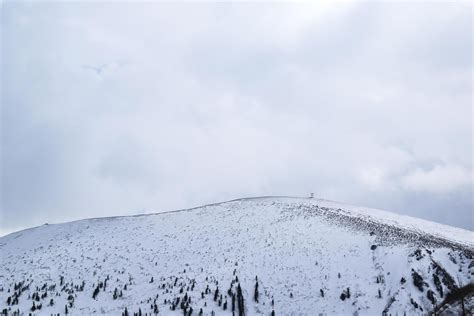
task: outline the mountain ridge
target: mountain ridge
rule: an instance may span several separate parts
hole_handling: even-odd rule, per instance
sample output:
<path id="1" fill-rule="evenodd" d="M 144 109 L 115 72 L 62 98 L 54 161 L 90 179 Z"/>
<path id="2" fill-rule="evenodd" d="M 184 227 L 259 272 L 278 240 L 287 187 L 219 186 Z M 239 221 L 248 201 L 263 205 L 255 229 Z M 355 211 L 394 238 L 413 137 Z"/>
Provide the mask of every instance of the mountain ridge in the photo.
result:
<path id="1" fill-rule="evenodd" d="M 232 315 L 232 305 L 236 315 L 269 315 L 274 312 L 279 315 L 386 314 L 424 314 L 437 308 L 449 293 L 454 293 L 472 282 L 474 271 L 472 232 L 444 225 L 380 210 L 352 206 L 332 201 L 307 198 L 283 197 L 253 197 L 215 203 L 183 210 L 128 216 L 93 218 L 58 224 L 44 225 L 10 234 L 0 238 L 0 311 L 5 310 L 8 315 L 18 313 L 49 314 L 53 313 L 86 314 L 100 313 L 105 314 L 139 313 L 170 315 L 213 315 Z M 449 305 L 445 311 L 459 312 L 460 305 Z M 473 299 L 464 304 L 471 310 Z"/>
<path id="2" fill-rule="evenodd" d="M 438 228 L 448 228 L 451 232 L 457 232 L 460 240 L 453 239 L 453 235 L 447 236 L 439 236 L 461 244 L 466 243 L 469 247 L 474 247 L 474 232 L 464 228 L 453 226 L 416 217 L 397 213 L 392 211 L 381 209 L 358 206 L 348 203 L 325 199 L 306 197 L 278 195 L 269 195 L 267 196 L 255 196 L 238 198 L 186 208 L 156 212 L 143 213 L 139 214 L 96 217 L 92 217 L 57 223 L 48 223 L 19 230 L 0 237 L 0 239 L 7 236 L 23 232 L 29 230 L 39 228 L 46 225 L 61 225 L 73 223 L 81 221 L 96 220 L 108 220 L 131 217 L 152 216 L 182 212 L 187 212 L 202 208 L 223 205 L 234 202 L 275 199 L 280 200 L 285 199 L 290 200 L 310 202 L 313 204 L 326 206 L 330 205 L 334 208 L 344 210 L 343 206 L 353 211 L 357 209 L 362 210 L 368 213 L 367 215 L 375 219 L 379 219 L 374 212 L 382 212 L 393 215 L 396 218 L 401 219 L 414 220 L 419 223 L 423 223 L 433 225 Z M 438 237 L 431 231 L 424 231 L 436 237 Z M 460 236 L 463 235 L 464 239 Z M 394 224 L 400 224 L 396 222 Z"/>

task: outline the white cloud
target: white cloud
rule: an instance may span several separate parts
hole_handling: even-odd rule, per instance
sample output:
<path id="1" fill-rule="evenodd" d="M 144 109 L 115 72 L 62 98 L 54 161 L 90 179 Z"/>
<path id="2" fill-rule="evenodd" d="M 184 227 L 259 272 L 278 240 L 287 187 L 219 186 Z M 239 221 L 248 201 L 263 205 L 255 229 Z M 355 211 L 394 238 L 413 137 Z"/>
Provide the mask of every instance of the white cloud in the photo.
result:
<path id="1" fill-rule="evenodd" d="M 9 2 L 2 11 L 2 170 L 2 220 L 8 228 L 101 215 L 128 214 L 138 209 L 159 210 L 178 208 L 248 195 L 275 194 L 305 195 L 313 191 L 321 197 L 388 209 L 423 209 L 418 215 L 430 218 L 446 209 L 446 201 L 430 204 L 442 189 L 433 185 L 433 179 L 444 176 L 446 188 L 461 200 L 458 216 L 450 224 L 465 225 L 473 205 L 464 192 L 472 186 L 461 173 L 472 172 L 471 13 L 453 4 L 417 4 L 331 3 L 317 4 L 268 3 L 248 4 L 185 3 Z M 83 66 L 107 66 L 99 73 Z M 423 199 L 413 197 L 412 192 L 424 192 Z"/>
<path id="2" fill-rule="evenodd" d="M 429 170 L 425 170 L 418 168 L 402 178 L 402 183 L 405 189 L 416 191 L 426 191 L 436 193 L 449 193 L 464 187 L 472 187 L 472 171 L 466 169 L 459 166 L 437 165 L 435 167 Z"/>
<path id="3" fill-rule="evenodd" d="M 363 185 L 366 185 L 369 189 L 373 190 L 378 189 L 382 189 L 383 187 L 385 174 L 384 174 L 383 170 L 380 169 L 375 167 L 370 168 L 364 169 L 360 171 L 360 179 Z"/>

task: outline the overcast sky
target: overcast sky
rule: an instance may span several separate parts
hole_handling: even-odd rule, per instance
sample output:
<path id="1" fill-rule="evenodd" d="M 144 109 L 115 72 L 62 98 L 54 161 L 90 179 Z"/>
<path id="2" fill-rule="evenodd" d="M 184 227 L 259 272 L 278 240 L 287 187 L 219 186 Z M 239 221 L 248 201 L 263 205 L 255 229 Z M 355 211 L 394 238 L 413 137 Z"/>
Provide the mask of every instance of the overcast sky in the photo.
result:
<path id="1" fill-rule="evenodd" d="M 2 49 L 1 190 L 0 235 L 31 226 L 91 217 L 134 214 L 183 208 L 240 197 L 267 195 L 307 195 L 365 206 L 380 208 L 473 230 L 472 75 L 472 6 L 466 3 L 350 3 L 334 5 L 283 4 L 97 3 L 78 2 L 74 3 L 3 3 L 1 22 Z"/>

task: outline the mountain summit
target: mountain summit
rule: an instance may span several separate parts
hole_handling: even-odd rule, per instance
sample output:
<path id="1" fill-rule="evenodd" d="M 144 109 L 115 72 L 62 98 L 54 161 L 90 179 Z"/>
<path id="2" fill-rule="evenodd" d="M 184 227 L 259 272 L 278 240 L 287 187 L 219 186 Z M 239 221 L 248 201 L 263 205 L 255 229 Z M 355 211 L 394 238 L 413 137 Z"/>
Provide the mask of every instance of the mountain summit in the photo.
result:
<path id="1" fill-rule="evenodd" d="M 14 233 L 0 238 L 0 311 L 7 315 L 22 314 L 68 314 L 79 315 L 97 313 L 119 315 L 261 315 L 390 315 L 441 313 L 449 314 L 468 313 L 473 308 L 474 232 L 393 213 L 316 199 L 279 197 L 241 199 L 184 210 L 136 216 L 88 219 L 62 224 L 46 225 Z"/>

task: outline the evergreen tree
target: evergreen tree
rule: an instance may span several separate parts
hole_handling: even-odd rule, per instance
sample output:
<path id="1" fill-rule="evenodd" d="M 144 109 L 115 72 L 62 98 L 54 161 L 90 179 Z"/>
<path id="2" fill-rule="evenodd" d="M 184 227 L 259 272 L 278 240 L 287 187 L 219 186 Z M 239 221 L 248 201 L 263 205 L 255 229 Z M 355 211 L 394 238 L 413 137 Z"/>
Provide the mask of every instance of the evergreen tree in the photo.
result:
<path id="1" fill-rule="evenodd" d="M 97 299 L 96 298 L 99 293 L 100 289 L 100 285 L 98 285 L 94 290 L 92 297 L 93 299 Z"/>
<path id="2" fill-rule="evenodd" d="M 258 282 L 257 280 L 255 284 L 254 295 L 254 299 L 256 303 L 260 302 L 258 300 L 259 295 L 258 288 Z"/>
<path id="3" fill-rule="evenodd" d="M 343 302 L 346 298 L 346 295 L 344 291 L 343 291 L 340 296 L 340 298 Z"/>
<path id="4" fill-rule="evenodd" d="M 239 282 L 237 289 L 237 303 L 239 310 L 239 316 L 243 316 L 245 312 L 244 311 L 244 300 L 241 287 Z"/>
<path id="5" fill-rule="evenodd" d="M 218 296 L 219 292 L 218 288 L 217 286 L 214 294 L 214 301 L 217 301 Z"/>

